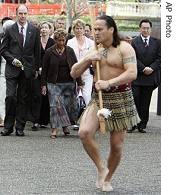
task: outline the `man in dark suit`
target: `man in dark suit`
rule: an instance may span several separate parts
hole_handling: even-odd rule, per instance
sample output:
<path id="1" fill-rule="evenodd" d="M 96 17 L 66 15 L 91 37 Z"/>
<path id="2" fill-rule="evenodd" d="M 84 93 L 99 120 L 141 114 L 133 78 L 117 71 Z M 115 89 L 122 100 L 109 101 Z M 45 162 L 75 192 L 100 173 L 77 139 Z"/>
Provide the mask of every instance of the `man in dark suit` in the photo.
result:
<path id="1" fill-rule="evenodd" d="M 28 88 L 30 86 L 31 80 L 35 77 L 38 70 L 38 67 L 40 63 L 40 34 L 39 30 L 27 21 L 28 10 L 25 5 L 21 4 L 16 10 L 17 22 L 9 28 L 7 30 L 4 36 L 0 49 L 0 53 L 5 59 L 7 64 L 6 65 L 5 73 L 6 81 L 6 97 L 5 101 L 6 105 L 6 112 L 4 124 L 4 129 L 1 133 L 2 136 L 6 136 L 11 134 L 15 124 L 16 134 L 18 136 L 24 136 L 24 131 L 26 120 L 26 116 L 27 110 L 26 106 L 30 94 Z"/>
<path id="2" fill-rule="evenodd" d="M 138 127 L 138 131 L 142 133 L 146 133 L 145 129 L 147 125 L 147 123 L 149 119 L 149 108 L 153 90 L 157 88 L 160 83 L 161 58 L 161 47 L 160 40 L 150 36 L 152 27 L 152 23 L 151 21 L 147 19 L 142 19 L 144 20 L 141 20 L 139 25 L 140 29 L 140 35 L 133 39 L 132 44 L 133 48 L 135 49 L 137 60 L 138 75 L 136 80 L 132 82 L 132 87 L 134 98 L 134 99 L 140 119 L 141 120 L 137 127 L 134 127 L 130 130 L 127 132 L 133 132 Z"/>

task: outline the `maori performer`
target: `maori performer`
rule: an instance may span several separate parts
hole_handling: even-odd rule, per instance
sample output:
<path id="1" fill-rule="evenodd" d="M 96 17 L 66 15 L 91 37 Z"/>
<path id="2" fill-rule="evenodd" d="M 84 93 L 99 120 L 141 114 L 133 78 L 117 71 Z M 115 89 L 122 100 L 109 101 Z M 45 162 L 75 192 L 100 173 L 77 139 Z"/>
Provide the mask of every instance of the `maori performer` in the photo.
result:
<path id="1" fill-rule="evenodd" d="M 97 176 L 96 187 L 106 192 L 109 191 L 114 191 L 111 182 L 112 176 L 120 162 L 122 154 L 122 147 L 125 137 L 126 131 L 136 124 L 138 123 L 138 117 L 131 90 L 131 81 L 135 80 L 137 75 L 136 58 L 134 50 L 129 43 L 120 39 L 115 21 L 109 16 L 103 15 L 96 19 L 94 27 L 95 38 L 96 44 L 101 45 L 97 50 L 92 50 L 81 60 L 73 65 L 71 72 L 72 78 L 78 78 L 92 63 L 95 70 L 96 68 L 96 62 L 99 61 L 100 65 L 100 71 L 101 79 L 98 80 L 96 70 L 94 76 L 94 88 L 91 101 L 81 118 L 79 131 L 79 135 L 85 150 L 94 163 L 97 169 Z M 100 127 L 97 114 L 104 114 L 100 112 L 98 113 L 100 103 L 98 96 L 98 91 L 102 91 L 102 96 L 104 107 L 110 111 L 109 117 L 105 117 L 106 132 L 110 132 L 110 151 L 108 159 L 107 166 L 106 166 L 100 156 L 97 142 L 95 140 L 95 133 Z"/>

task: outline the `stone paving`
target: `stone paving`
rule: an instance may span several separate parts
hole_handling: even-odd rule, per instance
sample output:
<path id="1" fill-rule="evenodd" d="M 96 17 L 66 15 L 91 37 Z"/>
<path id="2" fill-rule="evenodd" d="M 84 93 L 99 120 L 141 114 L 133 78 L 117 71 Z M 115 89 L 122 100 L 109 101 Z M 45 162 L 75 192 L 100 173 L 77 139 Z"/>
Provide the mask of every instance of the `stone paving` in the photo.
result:
<path id="1" fill-rule="evenodd" d="M 26 137 L 16 137 L 13 133 L 11 136 L 5 137 L 0 136 L 0 195 L 76 195 L 98 195 L 102 194 L 119 195 L 157 195 L 161 194 L 161 167 L 160 163 L 161 159 L 161 127 L 161 117 L 156 115 L 155 113 L 151 113 L 146 135 L 136 132 L 128 134 L 124 145 L 123 156 L 121 163 L 113 178 L 112 184 L 114 188 L 114 191 L 110 193 L 104 193 L 96 189 L 95 185 L 96 173 L 95 167 L 84 151 L 81 143 L 77 135 L 77 131 L 71 131 L 71 135 L 66 137 L 61 133 L 57 140 L 51 140 L 49 136 L 50 132 L 49 128 L 45 129 L 39 129 L 39 131 L 31 131 L 31 124 L 28 124 L 25 131 Z M 107 158 L 109 147 L 108 135 L 103 135 L 97 134 L 96 137 L 100 145 L 102 156 L 105 160 Z"/>

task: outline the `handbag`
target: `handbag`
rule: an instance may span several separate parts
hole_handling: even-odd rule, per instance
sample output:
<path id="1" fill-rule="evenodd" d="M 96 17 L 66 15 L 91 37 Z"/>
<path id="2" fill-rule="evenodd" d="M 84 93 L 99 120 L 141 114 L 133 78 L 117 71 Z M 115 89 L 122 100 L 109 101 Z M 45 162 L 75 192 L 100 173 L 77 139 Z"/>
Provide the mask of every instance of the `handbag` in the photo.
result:
<path id="1" fill-rule="evenodd" d="M 85 110 L 86 106 L 82 93 L 81 88 L 78 92 L 77 100 L 78 104 L 78 118 L 79 118 L 84 110 Z"/>

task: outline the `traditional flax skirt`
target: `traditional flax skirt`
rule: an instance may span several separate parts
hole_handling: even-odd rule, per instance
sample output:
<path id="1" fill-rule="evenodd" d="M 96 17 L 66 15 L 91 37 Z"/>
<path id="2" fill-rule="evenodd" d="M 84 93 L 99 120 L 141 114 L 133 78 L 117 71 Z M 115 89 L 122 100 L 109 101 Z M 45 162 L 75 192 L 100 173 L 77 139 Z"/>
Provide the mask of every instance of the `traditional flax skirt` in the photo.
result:
<path id="1" fill-rule="evenodd" d="M 51 128 L 59 128 L 71 125 L 68 114 L 65 107 L 64 103 L 61 97 L 60 90 L 61 92 L 60 86 L 57 84 L 47 83 L 48 93 L 50 108 L 50 120 Z"/>
<path id="2" fill-rule="evenodd" d="M 105 119 L 106 127 L 106 131 L 114 131 L 112 130 L 119 131 L 123 131 L 131 129 L 131 128 L 139 122 L 139 119 L 134 101 L 132 93 L 131 88 L 127 87 L 124 91 L 117 91 L 119 90 L 112 91 L 112 90 L 109 92 L 103 91 L 102 95 L 103 101 L 103 108 L 108 108 L 111 112 L 111 116 L 108 117 L 108 119 Z M 88 107 L 94 104 L 94 107 L 98 112 L 99 108 L 99 102 L 98 95 L 99 94 L 94 91 L 92 96 L 92 100 L 90 103 Z"/>

